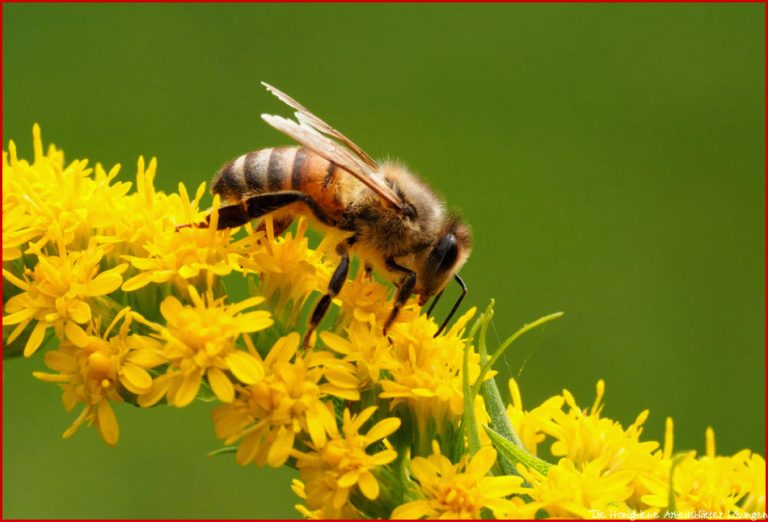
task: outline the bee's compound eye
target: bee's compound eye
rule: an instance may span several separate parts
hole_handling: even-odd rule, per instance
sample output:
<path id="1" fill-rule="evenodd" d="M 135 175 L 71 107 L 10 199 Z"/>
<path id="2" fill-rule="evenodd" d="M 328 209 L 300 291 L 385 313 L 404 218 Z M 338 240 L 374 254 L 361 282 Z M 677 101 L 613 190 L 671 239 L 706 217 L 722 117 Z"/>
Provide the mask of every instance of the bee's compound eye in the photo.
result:
<path id="1" fill-rule="evenodd" d="M 412 204 L 408 203 L 403 206 L 401 213 L 402 212 L 403 216 L 407 218 L 412 220 L 413 219 L 417 216 L 417 213 L 415 208 Z"/>
<path id="2" fill-rule="evenodd" d="M 458 257 L 458 245 L 457 240 L 454 234 L 450 233 L 441 238 L 433 250 L 430 256 L 434 265 L 441 272 L 449 269 L 454 266 Z"/>

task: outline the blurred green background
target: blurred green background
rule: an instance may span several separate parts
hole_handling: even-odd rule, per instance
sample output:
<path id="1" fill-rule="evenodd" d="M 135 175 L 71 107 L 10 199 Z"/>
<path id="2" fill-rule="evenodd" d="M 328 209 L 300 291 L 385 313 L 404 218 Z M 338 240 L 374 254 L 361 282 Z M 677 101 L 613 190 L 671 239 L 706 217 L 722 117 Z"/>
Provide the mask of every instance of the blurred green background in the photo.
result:
<path id="1" fill-rule="evenodd" d="M 568 387 L 583 405 L 591 404 L 597 379 L 607 379 L 606 415 L 627 424 L 646 407 L 652 412 L 644 436 L 660 440 L 666 415 L 675 418 L 676 447 L 703 450 L 705 427 L 714 426 L 720 454 L 748 448 L 765 453 L 764 4 L 710 5 L 382 5 L 101 5 L 3 4 L 3 144 L 14 138 L 23 156 L 31 157 L 31 124 L 40 122 L 45 140 L 64 148 L 67 157 L 122 164 L 123 179 L 134 177 L 138 154 L 159 157 L 158 186 L 171 192 L 180 180 L 195 187 L 223 163 L 245 151 L 288 142 L 258 119 L 261 112 L 289 112 L 258 85 L 264 79 L 288 92 L 365 147 L 374 157 L 399 157 L 432 182 L 475 228 L 475 250 L 463 273 L 470 287 L 469 304 L 484 307 L 492 297 L 498 302 L 493 334 L 503 339 L 525 322 L 561 309 L 566 317 L 523 339 L 504 359 L 501 373 L 518 377 L 527 407 Z M 206 458 L 206 452 L 218 446 L 209 418 L 211 406 L 201 403 L 183 410 L 117 408 L 123 436 L 115 450 L 104 446 L 95 430 L 81 429 L 72 440 L 60 438 L 75 416 L 63 412 L 57 387 L 32 379 L 31 371 L 43 368 L 42 358 L 6 361 L 3 368 L 3 517 L 296 517 L 289 471 L 238 467 L 230 456 Z"/>

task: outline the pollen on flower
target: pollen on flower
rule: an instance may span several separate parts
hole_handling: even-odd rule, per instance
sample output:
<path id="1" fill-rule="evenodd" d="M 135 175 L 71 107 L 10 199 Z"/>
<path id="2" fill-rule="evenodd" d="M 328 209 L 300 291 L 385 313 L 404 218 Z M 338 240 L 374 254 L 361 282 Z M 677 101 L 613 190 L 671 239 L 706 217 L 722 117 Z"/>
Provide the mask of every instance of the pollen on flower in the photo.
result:
<path id="1" fill-rule="evenodd" d="M 390 315 L 394 302 L 388 297 L 392 293 L 388 287 L 378 282 L 363 270 L 358 270 L 356 277 L 346 282 L 336 299 L 337 303 L 340 304 L 340 316 L 336 329 L 339 330 L 356 323 L 363 323 L 381 329 Z M 411 298 L 401 309 L 394 323 L 412 321 L 418 316 L 419 308 L 416 298 Z"/>

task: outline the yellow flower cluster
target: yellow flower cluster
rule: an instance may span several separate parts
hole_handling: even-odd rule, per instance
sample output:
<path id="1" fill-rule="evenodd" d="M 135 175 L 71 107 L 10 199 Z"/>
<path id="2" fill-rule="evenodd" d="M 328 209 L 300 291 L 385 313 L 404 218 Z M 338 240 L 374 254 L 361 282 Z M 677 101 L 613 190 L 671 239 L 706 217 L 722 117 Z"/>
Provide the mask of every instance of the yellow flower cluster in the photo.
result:
<path id="1" fill-rule="evenodd" d="M 630 516 L 637 518 L 701 518 L 710 513 L 709 518 L 740 517 L 745 513 L 761 513 L 765 511 L 765 460 L 760 455 L 744 450 L 731 457 L 715 457 L 714 434 L 710 427 L 707 432 L 707 451 L 698 459 L 694 451 L 674 456 L 672 420 L 667 418 L 667 431 L 663 448 L 656 441 L 641 441 L 642 426 L 648 417 L 648 410 L 641 412 L 633 423 L 625 429 L 617 422 L 601 416 L 605 386 L 604 381 L 598 380 L 594 404 L 588 409 L 580 409 L 571 393 L 566 390 L 529 411 L 524 410 L 519 389 L 515 381 L 509 382 L 512 401 L 507 410 L 512 424 L 521 435 L 525 448 L 534 454 L 540 444 L 549 443 L 550 454 L 561 459 L 544 474 L 531 469 L 520 469 L 520 473 L 531 486 L 527 493 L 533 501 L 528 505 L 554 518 L 612 518 Z M 673 490 L 674 506 L 670 506 L 670 486 Z"/>
<path id="2" fill-rule="evenodd" d="M 33 127 L 34 161 L 19 160 L 13 141 L 3 153 L 3 269 L 4 283 L 3 339 L 6 356 L 44 352 L 43 361 L 50 371 L 35 371 L 36 378 L 60 385 L 66 410 L 83 408 L 63 436 L 68 437 L 84 422 L 95 424 L 107 445 L 118 444 L 119 428 L 113 405 L 122 402 L 146 409 L 162 403 L 181 408 L 197 399 L 218 402 L 212 412 L 213 430 L 240 465 L 289 466 L 299 471 L 292 487 L 303 503 L 296 508 L 307 518 L 490 518 L 597 517 L 601 513 L 660 515 L 672 509 L 681 514 L 718 510 L 755 513 L 765 511 L 765 464 L 763 458 L 746 450 L 731 457 L 716 457 L 711 434 L 704 457 L 672 454 L 671 420 L 665 445 L 640 440 L 646 411 L 628 428 L 601 416 L 604 384 L 598 383 L 598 396 L 591 408 L 583 411 L 567 391 L 526 412 L 515 382 L 511 381 L 512 403 L 504 416 L 493 413 L 480 389 L 495 385 L 484 354 L 486 314 L 469 327 L 476 310 L 472 309 L 436 338 L 437 325 L 411 299 L 385 336 L 382 329 L 391 309 L 393 290 L 362 269 L 346 282 L 308 348 L 301 346 L 307 312 L 327 288 L 336 260 L 333 246 L 341 239 L 332 233 L 313 249 L 304 218 L 282 237 L 276 237 L 268 215 L 258 229 L 216 230 L 218 198 L 207 212 L 199 209 L 206 187 L 199 186 L 192 197 L 182 184 L 175 195 L 154 190 L 157 161 L 140 158 L 134 183 L 116 180 L 120 168 L 89 167 L 87 159 L 65 163 L 63 153 L 51 145 L 44 154 L 39 127 Z M 486 433 L 483 427 L 507 423 L 523 444 L 513 451 Z M 228 285 L 249 289 L 251 297 L 233 301 L 225 291 Z M 541 443 L 560 461 L 552 466 L 535 457 Z M 479 330 L 482 338 L 477 352 L 474 342 Z M 211 227 L 194 226 L 209 218 Z"/>

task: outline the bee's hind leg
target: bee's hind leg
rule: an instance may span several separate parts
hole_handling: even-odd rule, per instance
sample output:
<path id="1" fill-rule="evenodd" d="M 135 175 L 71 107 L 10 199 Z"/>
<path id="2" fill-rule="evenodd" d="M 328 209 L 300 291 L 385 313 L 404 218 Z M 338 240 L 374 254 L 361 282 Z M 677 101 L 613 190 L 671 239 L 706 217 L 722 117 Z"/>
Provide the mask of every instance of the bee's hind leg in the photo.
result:
<path id="1" fill-rule="evenodd" d="M 391 271 L 405 273 L 400 283 L 398 290 L 396 294 L 393 308 L 384 326 L 383 332 L 386 336 L 387 331 L 398 315 L 400 310 L 412 294 L 416 281 L 416 276 L 415 272 L 396 263 L 392 257 L 389 257 L 385 260 L 387 268 Z"/>
<path id="2" fill-rule="evenodd" d="M 357 237 L 353 236 L 337 245 L 336 250 L 341 259 L 331 278 L 327 292 L 317 303 L 312 313 L 307 331 L 304 337 L 303 344 L 305 348 L 309 346 L 311 336 L 317 326 L 326 314 L 332 300 L 341 290 L 348 274 L 350 261 L 348 249 L 355 241 Z"/>

